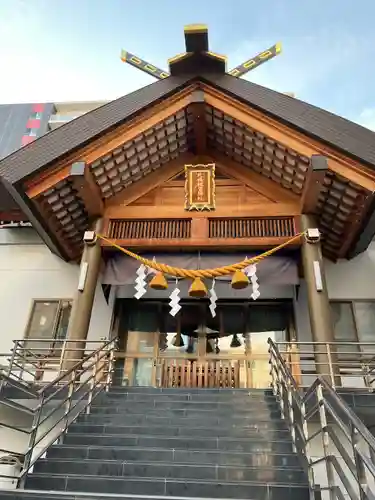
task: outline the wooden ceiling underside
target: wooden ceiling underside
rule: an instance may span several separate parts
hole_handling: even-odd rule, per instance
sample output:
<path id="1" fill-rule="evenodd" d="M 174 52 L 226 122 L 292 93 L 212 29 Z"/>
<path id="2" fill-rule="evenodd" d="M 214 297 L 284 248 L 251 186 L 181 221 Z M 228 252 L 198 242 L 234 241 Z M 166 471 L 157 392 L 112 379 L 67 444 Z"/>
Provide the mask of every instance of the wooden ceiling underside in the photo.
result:
<path id="1" fill-rule="evenodd" d="M 44 173 L 39 185 L 35 179 L 27 192 L 51 229 L 55 232 L 70 257 L 75 259 L 81 250 L 82 234 L 87 227 L 91 216 L 101 215 L 107 206 L 117 205 L 143 178 L 160 175 L 161 182 L 179 171 L 195 155 L 204 155 L 242 175 L 251 172 L 277 188 L 286 199 L 298 203 L 302 212 L 307 209 L 316 214 L 323 237 L 324 254 L 333 259 L 344 256 L 367 211 L 375 189 L 375 180 L 366 172 L 362 174 L 360 169 L 351 168 L 344 162 L 341 170 L 340 158 L 329 159 L 329 170 L 317 173 L 312 172 L 310 157 L 306 152 L 314 151 L 321 155 L 319 148 L 314 150 L 314 145 L 291 140 L 287 134 L 283 135 L 267 123 L 269 133 L 264 133 L 266 120 L 257 128 L 250 126 L 256 120 L 249 110 L 249 121 L 244 113 L 236 113 L 234 107 L 219 105 L 217 99 L 207 99 L 205 94 L 205 99 L 184 99 L 179 107 L 175 101 L 168 115 L 168 104 L 159 112 L 160 120 L 149 118 L 150 126 L 139 130 L 134 126 L 132 135 L 128 130 L 122 143 L 120 138 L 101 142 L 95 153 L 93 148 L 87 156 L 77 154 L 77 161 L 86 161 L 85 173 L 80 176 L 73 175 L 68 166 L 53 170 L 50 177 Z"/>

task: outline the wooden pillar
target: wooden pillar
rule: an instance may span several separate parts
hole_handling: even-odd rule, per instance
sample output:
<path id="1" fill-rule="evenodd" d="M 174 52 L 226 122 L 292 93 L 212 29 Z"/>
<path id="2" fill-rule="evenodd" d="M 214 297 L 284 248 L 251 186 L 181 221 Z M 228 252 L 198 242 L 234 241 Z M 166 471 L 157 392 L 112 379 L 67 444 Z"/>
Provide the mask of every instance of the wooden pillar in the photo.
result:
<path id="1" fill-rule="evenodd" d="M 326 282 L 320 241 L 311 241 L 304 237 L 302 247 L 302 258 L 303 268 L 307 289 L 310 322 L 313 342 L 321 342 L 325 343 L 334 341 L 334 331 Z M 328 352 L 327 345 L 315 345 L 314 348 L 317 374 L 322 375 L 329 383 L 340 386 L 339 368 L 337 364 L 338 359 L 336 354 L 335 349 L 331 349 L 331 353 Z M 315 229 L 317 228 L 315 217 L 311 215 L 301 215 L 301 222 L 302 230 Z"/>
<path id="2" fill-rule="evenodd" d="M 64 358 L 62 367 L 63 371 L 68 370 L 83 357 L 85 342 L 87 338 L 91 316 L 101 261 L 101 251 L 100 240 L 97 240 L 92 243 L 84 243 L 84 248 L 81 261 L 80 270 L 79 281 L 73 302 L 72 310 L 69 323 L 67 335 L 67 340 L 72 342 L 67 343 L 67 350 Z M 102 226 L 102 219 L 97 219 L 92 226 L 92 231 L 100 233 Z"/>

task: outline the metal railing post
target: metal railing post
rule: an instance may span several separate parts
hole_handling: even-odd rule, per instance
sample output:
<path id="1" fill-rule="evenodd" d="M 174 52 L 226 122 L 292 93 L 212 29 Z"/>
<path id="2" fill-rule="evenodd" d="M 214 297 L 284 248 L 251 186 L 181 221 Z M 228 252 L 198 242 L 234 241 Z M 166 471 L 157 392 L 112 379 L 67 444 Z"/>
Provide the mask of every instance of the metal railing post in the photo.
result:
<path id="1" fill-rule="evenodd" d="M 316 390 L 319 408 L 319 418 L 321 429 L 323 451 L 325 459 L 327 477 L 329 490 L 330 500 L 335 500 L 336 495 L 334 491 L 335 483 L 335 479 L 333 466 L 331 460 L 329 449 L 329 435 L 327 427 L 327 421 L 324 400 L 323 392 L 321 384 L 319 383 Z"/>
<path id="2" fill-rule="evenodd" d="M 99 357 L 99 353 L 95 353 L 95 361 L 93 367 L 92 373 L 92 377 L 89 383 L 90 388 L 89 390 L 88 399 L 88 403 L 86 407 L 86 414 L 89 414 L 90 412 L 93 395 L 94 387 L 96 386 L 98 369 Z"/>
<path id="3" fill-rule="evenodd" d="M 329 373 L 331 384 L 334 389 L 336 388 L 335 381 L 333 366 L 332 361 L 332 356 L 331 347 L 329 343 L 326 343 L 327 356 L 328 360 L 329 369 Z"/>
<path id="4" fill-rule="evenodd" d="M 359 485 L 366 489 L 367 485 L 367 481 L 366 472 L 363 462 L 361 458 L 357 452 L 357 448 L 359 444 L 359 439 L 358 430 L 354 427 L 352 422 L 350 422 L 350 430 L 353 456 L 357 475 Z M 359 495 L 360 500 L 366 500 L 367 498 L 363 490 L 360 486 L 359 489 L 360 497 Z"/>
<path id="5" fill-rule="evenodd" d="M 64 339 L 63 342 L 62 348 L 59 361 L 59 369 L 58 371 L 60 375 L 62 373 L 63 359 L 64 361 L 67 345 L 67 339 Z"/>
<path id="6" fill-rule="evenodd" d="M 9 377 L 11 376 L 13 364 L 15 359 L 19 343 L 19 342 L 17 339 L 15 342 L 14 340 L 14 345 L 9 363 L 7 374 L 8 378 Z"/>
<path id="7" fill-rule="evenodd" d="M 113 346 L 109 354 L 108 371 L 106 379 L 106 385 L 105 389 L 107 393 L 112 383 L 113 372 L 114 368 L 114 354 L 115 346 Z"/>
<path id="8" fill-rule="evenodd" d="M 68 395 L 67 400 L 65 404 L 65 411 L 64 415 L 65 419 L 65 423 L 63 433 L 63 435 L 67 433 L 67 431 L 69 424 L 69 415 L 71 410 L 74 391 L 76 378 L 76 370 L 74 370 L 71 374 L 70 380 L 68 383 Z"/>
<path id="9" fill-rule="evenodd" d="M 302 427 L 303 434 L 304 440 L 304 451 L 308 469 L 308 479 L 310 487 L 312 491 L 315 486 L 314 470 L 311 464 L 310 447 L 308 424 L 306 416 L 306 406 L 305 402 L 302 402 L 300 408 Z"/>
<path id="10" fill-rule="evenodd" d="M 294 416 L 293 399 L 291 383 L 288 379 L 287 384 L 287 393 L 288 409 L 290 428 L 293 446 L 293 451 L 295 452 L 297 451 L 296 440 L 296 436 L 295 421 Z"/>
<path id="11" fill-rule="evenodd" d="M 40 422 L 42 413 L 43 405 L 45 397 L 44 393 L 42 393 L 39 399 L 38 405 L 35 411 L 32 424 L 27 450 L 24 457 L 23 465 L 21 471 L 21 479 L 18 485 L 21 488 L 23 488 L 25 483 L 26 477 L 26 472 L 29 470 L 36 441 Z"/>
<path id="12" fill-rule="evenodd" d="M 276 374 L 277 369 L 275 365 L 275 358 L 272 349 L 271 345 L 269 349 L 270 359 L 270 365 L 271 383 L 273 391 L 274 396 L 278 396 L 278 391 L 277 372 Z"/>

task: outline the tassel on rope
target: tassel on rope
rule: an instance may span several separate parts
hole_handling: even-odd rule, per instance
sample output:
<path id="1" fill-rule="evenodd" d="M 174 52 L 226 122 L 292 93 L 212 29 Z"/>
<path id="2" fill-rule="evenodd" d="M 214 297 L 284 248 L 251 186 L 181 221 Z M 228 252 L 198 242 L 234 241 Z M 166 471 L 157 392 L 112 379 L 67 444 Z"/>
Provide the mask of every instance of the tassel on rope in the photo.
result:
<path id="1" fill-rule="evenodd" d="M 193 281 L 189 290 L 189 296 L 191 297 L 198 298 L 202 298 L 206 296 L 207 294 L 207 289 L 204 283 L 201 279 L 201 278 L 197 277 Z"/>

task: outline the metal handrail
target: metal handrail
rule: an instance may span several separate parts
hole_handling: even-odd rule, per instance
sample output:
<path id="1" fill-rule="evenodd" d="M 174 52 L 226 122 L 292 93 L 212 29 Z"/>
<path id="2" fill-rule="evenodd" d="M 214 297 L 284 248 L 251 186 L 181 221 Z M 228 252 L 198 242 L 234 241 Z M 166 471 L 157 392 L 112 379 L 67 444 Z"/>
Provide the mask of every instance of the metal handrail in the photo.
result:
<path id="1" fill-rule="evenodd" d="M 79 358 L 87 355 L 103 345 L 103 341 L 86 341 L 82 343 L 76 340 L 62 339 L 41 339 L 35 338 L 31 339 L 27 339 L 14 340 L 14 346 L 11 353 L 0 353 L 0 361 L 2 357 L 6 363 L 6 367 L 2 370 L 10 377 L 20 382 L 33 385 L 36 383 L 42 385 L 53 380 L 64 371 L 64 362 L 69 361 L 76 362 L 77 357 L 77 353 L 80 353 Z"/>
<path id="2" fill-rule="evenodd" d="M 351 500 L 366 500 L 372 498 L 375 481 L 375 439 L 360 419 L 323 377 L 318 377 L 305 393 L 299 388 L 287 363 L 280 352 L 276 343 L 269 339 L 269 345 L 272 385 L 273 391 L 279 400 L 282 416 L 288 424 L 291 432 L 294 450 L 300 452 L 304 460 L 311 490 L 315 490 L 314 469 L 319 463 L 325 462 L 327 481 L 327 488 L 331 500 L 344 498 L 342 488 Z M 322 437 L 323 456 L 314 461 L 310 454 L 312 441 L 320 436 Z M 319 429 L 309 436 L 309 423 L 313 422 L 317 414 Z M 337 455 L 331 451 L 332 444 L 337 449 Z M 337 434 L 336 427 L 340 432 L 340 438 Z"/>
<path id="3" fill-rule="evenodd" d="M 10 373 L 2 374 L 2 381 L 0 385 L 0 395 L 7 384 L 21 388 L 22 383 L 28 395 L 28 400 L 35 401 L 34 408 L 16 403 L 18 409 L 23 409 L 29 413 L 32 419 L 32 424 L 29 429 L 11 428 L 28 435 L 28 443 L 24 453 L 17 453 L 13 450 L 1 449 L 1 453 L 16 456 L 22 465 L 21 471 L 13 476 L 0 475 L 0 477 L 17 480 L 19 488 L 23 486 L 28 472 L 36 462 L 54 442 L 61 440 L 66 433 L 69 425 L 83 412 L 90 413 L 91 403 L 104 391 L 108 391 L 111 384 L 114 367 L 114 353 L 117 347 L 117 338 L 103 343 L 99 347 L 76 363 L 69 369 L 60 374 L 51 382 L 35 390 L 23 382 L 13 380 Z M 9 424 L 0 424 L 8 428 Z M 3 402 L 8 398 L 2 397 Z"/>
<path id="4" fill-rule="evenodd" d="M 293 341 L 280 341 L 275 343 L 290 369 L 299 386 L 309 387 L 316 376 L 321 375 L 328 380 L 334 389 L 345 388 L 366 389 L 370 392 L 375 391 L 375 342 L 360 342 L 340 341 L 324 342 L 291 340 Z"/>

